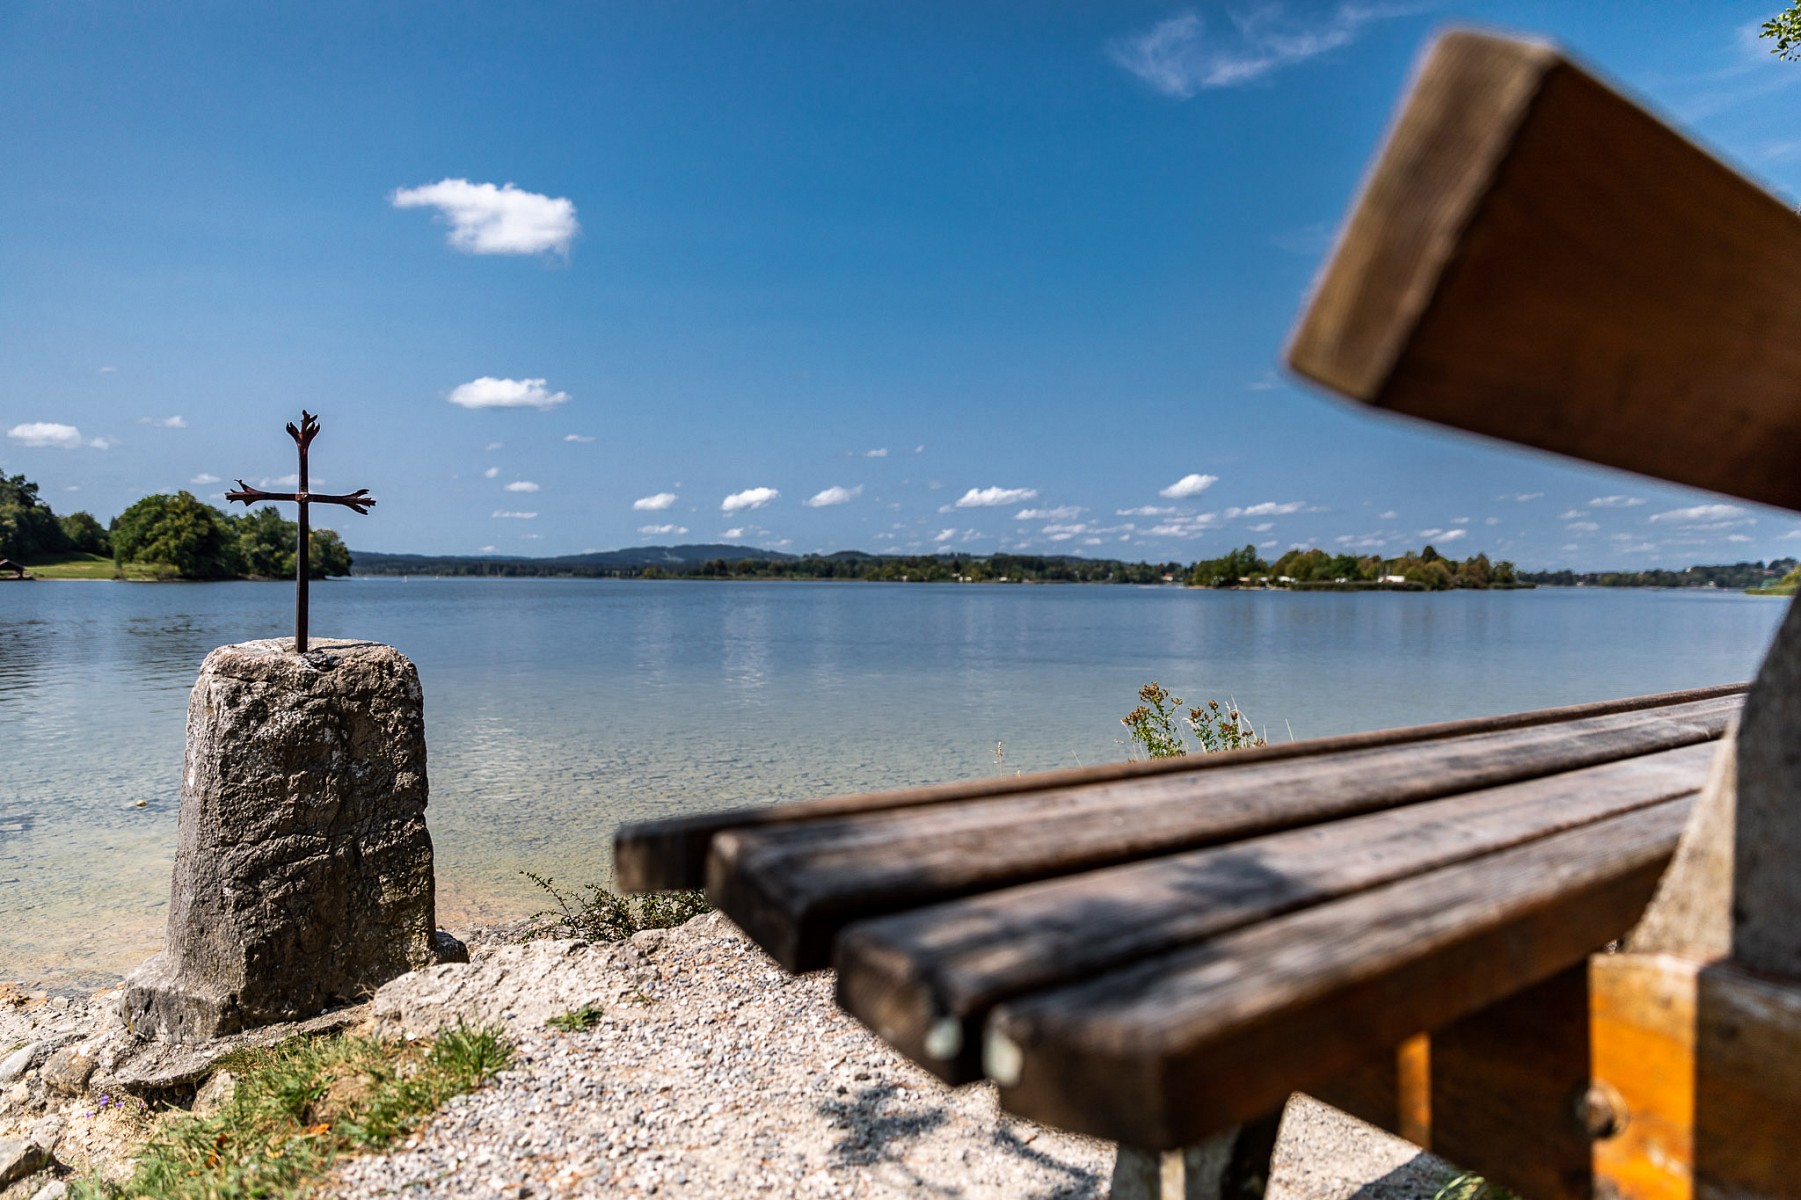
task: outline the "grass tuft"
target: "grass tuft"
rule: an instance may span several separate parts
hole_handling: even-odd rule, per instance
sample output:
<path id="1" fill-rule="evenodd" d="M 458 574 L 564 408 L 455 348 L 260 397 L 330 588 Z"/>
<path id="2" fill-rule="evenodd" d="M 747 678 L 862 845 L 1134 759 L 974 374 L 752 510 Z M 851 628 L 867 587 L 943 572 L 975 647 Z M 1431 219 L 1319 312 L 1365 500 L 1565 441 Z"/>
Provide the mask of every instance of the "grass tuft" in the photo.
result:
<path id="1" fill-rule="evenodd" d="M 547 1027 L 566 1032 L 581 1032 L 591 1028 L 600 1021 L 605 1011 L 599 1006 L 584 1004 L 584 1005 L 549 1018 L 545 1023 Z"/>
<path id="2" fill-rule="evenodd" d="M 391 1146 L 451 1097 L 474 1090 L 506 1066 L 513 1050 L 498 1029 L 458 1027 L 428 1041 L 401 1043 L 365 1037 L 303 1039 L 233 1055 L 220 1065 L 238 1076 L 233 1096 L 214 1115 L 178 1117 L 145 1146 L 129 1183 L 114 1185 L 90 1179 L 76 1181 L 71 1194 L 79 1200 L 143 1197 L 154 1200 L 276 1200 L 304 1195 L 338 1159 Z"/>
<path id="3" fill-rule="evenodd" d="M 586 942 L 614 943 L 624 940 L 640 931 L 673 927 L 713 910 L 700 890 L 687 890 L 622 896 L 598 884 L 588 883 L 574 893 L 566 893 L 556 886 L 553 879 L 524 870 L 522 874 L 551 896 L 557 907 L 535 913 L 522 937 L 526 940 L 547 937 L 570 938 Z"/>

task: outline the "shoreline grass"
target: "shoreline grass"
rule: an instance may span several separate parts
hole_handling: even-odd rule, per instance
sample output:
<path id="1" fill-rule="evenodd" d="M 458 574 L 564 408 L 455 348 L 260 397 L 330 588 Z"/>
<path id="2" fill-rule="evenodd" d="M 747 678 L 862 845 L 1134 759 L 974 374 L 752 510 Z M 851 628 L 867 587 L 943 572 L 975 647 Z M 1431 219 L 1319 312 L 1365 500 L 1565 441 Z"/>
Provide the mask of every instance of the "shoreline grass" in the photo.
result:
<path id="1" fill-rule="evenodd" d="M 233 1093 L 214 1114 L 176 1116 L 144 1146 L 129 1182 L 116 1184 L 93 1178 L 71 1180 L 73 1200 L 119 1200 L 124 1197 L 166 1200 L 285 1200 L 310 1194 L 320 1177 L 341 1159 L 386 1149 L 415 1129 L 450 1098 L 476 1089 L 508 1065 L 513 1049 L 498 1029 L 457 1027 L 433 1039 L 407 1043 L 362 1036 L 302 1039 L 234 1055 L 220 1064 L 237 1077 Z"/>

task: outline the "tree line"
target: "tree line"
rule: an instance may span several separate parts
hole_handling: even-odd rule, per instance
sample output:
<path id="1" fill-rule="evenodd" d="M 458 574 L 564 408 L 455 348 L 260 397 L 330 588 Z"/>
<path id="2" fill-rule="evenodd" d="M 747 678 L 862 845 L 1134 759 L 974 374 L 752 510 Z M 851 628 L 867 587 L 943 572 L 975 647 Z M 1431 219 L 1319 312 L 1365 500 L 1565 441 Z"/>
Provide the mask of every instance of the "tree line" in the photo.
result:
<path id="1" fill-rule="evenodd" d="M 1780 558 L 1769 562 L 1743 562 L 1732 564 L 1692 566 L 1683 570 L 1652 569 L 1639 571 L 1576 572 L 1567 570 L 1522 573 L 1521 578 L 1526 581 L 1555 586 L 1628 587 L 1712 587 L 1737 590 L 1772 585 L 1797 568 L 1797 559 Z"/>
<path id="2" fill-rule="evenodd" d="M 0 476 L 0 556 L 29 565 L 78 553 L 112 558 L 121 573 L 157 578 L 202 580 L 293 577 L 299 527 L 273 507 L 263 505 L 239 516 L 221 511 L 185 491 L 143 497 L 105 525 L 85 510 L 59 518 L 39 493 L 39 486 L 22 475 Z M 350 574 L 352 557 L 335 531 L 313 529 L 309 541 L 309 574 L 314 578 Z"/>
<path id="3" fill-rule="evenodd" d="M 1493 562 L 1481 552 L 1459 561 L 1445 557 L 1431 545 L 1391 558 L 1330 553 L 1320 548 L 1293 548 L 1270 563 L 1260 557 L 1254 546 L 1248 545 L 1219 558 L 1199 561 L 1188 570 L 1188 582 L 1194 586 L 1216 587 L 1259 586 L 1311 589 L 1345 588 L 1349 589 L 1378 588 L 1437 591 L 1459 588 L 1510 588 L 1528 584 L 1510 561 Z"/>

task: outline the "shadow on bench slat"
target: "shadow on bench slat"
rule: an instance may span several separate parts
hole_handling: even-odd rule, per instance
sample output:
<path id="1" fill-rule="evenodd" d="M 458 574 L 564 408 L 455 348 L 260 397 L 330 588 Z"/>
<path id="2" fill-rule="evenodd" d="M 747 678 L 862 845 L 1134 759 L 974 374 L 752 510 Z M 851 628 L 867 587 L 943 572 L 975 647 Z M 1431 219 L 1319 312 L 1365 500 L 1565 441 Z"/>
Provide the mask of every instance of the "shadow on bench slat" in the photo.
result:
<path id="1" fill-rule="evenodd" d="M 1682 798 L 1268 921 L 1077 985 L 1042 992 L 998 1006 L 988 1019 L 984 1049 L 987 1072 L 1000 1082 L 1003 1107 L 1029 1119 L 1150 1149 L 1178 1148 L 1277 1108 L 1291 1092 L 1323 1084 L 1419 1032 L 1437 1028 L 1553 975 L 1624 932 L 1641 915 L 1694 803 Z"/>
<path id="2" fill-rule="evenodd" d="M 829 965 L 833 939 L 847 923 L 1033 881 L 1179 852 L 1716 740 L 1741 706 L 1736 696 L 1507 731 L 1279 761 L 1247 761 L 1237 768 L 980 799 L 961 804 L 723 832 L 715 838 L 707 876 L 709 898 L 783 966 L 799 972 Z"/>
<path id="3" fill-rule="evenodd" d="M 980 1077 L 980 1023 L 992 1007 L 1006 999 L 1084 979 L 1273 917 L 1698 792 L 1716 748 L 1708 743 L 1221 846 L 1027 885 L 852 925 L 837 940 L 838 1002 L 896 1048 L 951 1083 Z"/>

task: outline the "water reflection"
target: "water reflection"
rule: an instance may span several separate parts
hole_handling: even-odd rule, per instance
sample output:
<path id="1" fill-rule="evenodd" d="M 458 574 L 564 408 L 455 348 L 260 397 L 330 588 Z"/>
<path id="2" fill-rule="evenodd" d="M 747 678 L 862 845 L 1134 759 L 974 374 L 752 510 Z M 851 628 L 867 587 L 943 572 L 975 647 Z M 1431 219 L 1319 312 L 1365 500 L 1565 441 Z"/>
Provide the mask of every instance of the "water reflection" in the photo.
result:
<path id="1" fill-rule="evenodd" d="M 1154 678 L 1191 701 L 1234 698 L 1273 737 L 1318 735 L 1699 685 L 1747 676 L 1780 616 L 1782 603 L 1728 595 L 1548 592 L 1427 596 L 1224 593 L 1130 588 L 370 580 L 324 585 L 315 592 L 316 633 L 385 640 L 415 660 L 425 687 L 433 836 L 439 853 L 440 907 L 448 921 L 532 912 L 544 899 L 518 875 L 521 867 L 575 881 L 605 878 L 610 830 L 620 820 L 862 789 L 1115 760 L 1126 754 L 1119 720 L 1140 685 Z M 280 585 L 136 585 L 42 582 L 0 593 L 0 740 L 10 761 L 0 791 L 0 977 L 85 987 L 132 967 L 160 938 L 176 824 L 187 692 L 207 651 L 227 642 L 286 635 L 289 595 Z"/>

